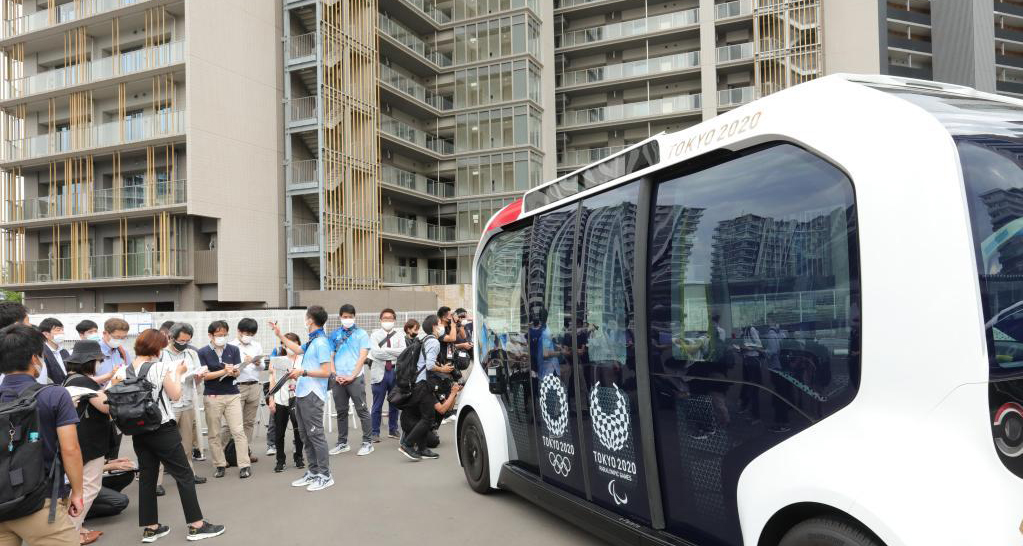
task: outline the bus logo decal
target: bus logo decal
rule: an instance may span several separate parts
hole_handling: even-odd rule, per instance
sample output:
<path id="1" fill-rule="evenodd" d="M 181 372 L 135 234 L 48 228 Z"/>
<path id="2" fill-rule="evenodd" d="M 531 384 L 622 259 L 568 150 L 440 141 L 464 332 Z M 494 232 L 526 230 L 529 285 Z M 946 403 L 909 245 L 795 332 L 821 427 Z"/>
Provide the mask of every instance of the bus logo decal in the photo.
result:
<path id="1" fill-rule="evenodd" d="M 540 389 L 541 407 L 541 414 L 545 425 L 550 434 L 556 438 L 562 437 L 566 432 L 568 421 L 568 408 L 566 392 L 560 378 L 553 373 L 545 376 L 542 381 Z M 553 402 L 555 410 L 550 407 Z"/>
<path id="2" fill-rule="evenodd" d="M 611 384 L 614 390 L 615 402 L 614 410 L 610 413 L 605 413 L 601 407 L 599 401 L 600 382 L 597 382 L 590 393 L 590 407 L 593 430 L 599 442 L 606 448 L 613 451 L 618 451 L 622 449 L 629 437 L 630 431 L 630 418 L 628 406 L 624 395 L 621 390 L 616 384 Z"/>
<path id="3" fill-rule="evenodd" d="M 608 492 L 612 497 L 616 505 L 624 505 L 628 503 L 628 498 L 627 494 L 620 497 L 617 493 L 615 488 L 615 484 L 616 480 L 613 479 L 608 482 Z"/>
<path id="4" fill-rule="evenodd" d="M 571 460 L 569 457 L 553 452 L 548 452 L 548 458 L 551 465 L 555 472 L 559 475 L 566 477 L 568 476 L 571 470 Z"/>

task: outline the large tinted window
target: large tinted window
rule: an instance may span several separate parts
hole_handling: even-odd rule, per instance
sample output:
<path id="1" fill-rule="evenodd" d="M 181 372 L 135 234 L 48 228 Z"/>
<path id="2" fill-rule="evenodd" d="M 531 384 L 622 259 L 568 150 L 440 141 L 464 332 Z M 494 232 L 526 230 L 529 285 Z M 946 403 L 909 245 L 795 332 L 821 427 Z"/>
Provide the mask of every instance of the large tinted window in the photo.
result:
<path id="1" fill-rule="evenodd" d="M 851 401 L 858 383 L 859 331 L 858 265 L 853 187 L 847 177 L 834 166 L 796 146 L 781 144 L 762 148 L 711 167 L 669 178 L 657 185 L 649 252 L 650 358 L 657 446 L 666 516 L 671 529 L 702 544 L 741 544 L 736 503 L 737 478 L 754 457 Z"/>

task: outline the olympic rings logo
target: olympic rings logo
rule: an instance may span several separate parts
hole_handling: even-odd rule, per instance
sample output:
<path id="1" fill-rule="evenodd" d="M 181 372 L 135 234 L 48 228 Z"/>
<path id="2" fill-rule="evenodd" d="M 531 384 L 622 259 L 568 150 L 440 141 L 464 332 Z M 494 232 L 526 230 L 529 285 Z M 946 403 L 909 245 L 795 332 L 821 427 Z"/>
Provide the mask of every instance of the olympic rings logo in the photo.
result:
<path id="1" fill-rule="evenodd" d="M 571 470 L 571 459 L 564 455 L 552 452 L 548 452 L 548 459 L 555 473 L 564 477 L 568 476 Z"/>

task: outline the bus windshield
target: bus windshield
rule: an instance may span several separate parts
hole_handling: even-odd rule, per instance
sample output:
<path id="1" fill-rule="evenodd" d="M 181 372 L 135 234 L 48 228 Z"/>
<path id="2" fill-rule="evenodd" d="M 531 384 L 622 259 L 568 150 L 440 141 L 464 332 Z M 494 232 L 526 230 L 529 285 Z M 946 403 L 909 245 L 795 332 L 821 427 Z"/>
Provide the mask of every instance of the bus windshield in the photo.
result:
<path id="1" fill-rule="evenodd" d="M 1023 377 L 1023 168 L 1023 140 L 1009 137 L 972 135 L 955 137 L 961 160 L 975 250 L 988 346 L 991 380 L 998 380 Z"/>

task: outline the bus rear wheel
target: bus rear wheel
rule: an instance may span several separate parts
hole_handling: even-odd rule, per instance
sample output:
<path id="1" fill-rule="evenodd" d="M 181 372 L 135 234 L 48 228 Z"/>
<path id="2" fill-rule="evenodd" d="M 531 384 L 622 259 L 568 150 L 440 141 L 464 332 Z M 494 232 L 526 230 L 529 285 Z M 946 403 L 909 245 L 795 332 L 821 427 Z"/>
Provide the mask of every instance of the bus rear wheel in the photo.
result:
<path id="1" fill-rule="evenodd" d="M 484 431 L 477 414 L 473 412 L 466 417 L 462 426 L 458 444 L 461 461 L 467 481 L 471 488 L 478 493 L 485 494 L 490 491 L 489 459 Z"/>
<path id="2" fill-rule="evenodd" d="M 801 522 L 788 531 L 780 541 L 779 546 L 883 546 L 871 534 L 852 522 L 837 518 L 824 516 L 811 519 Z"/>

